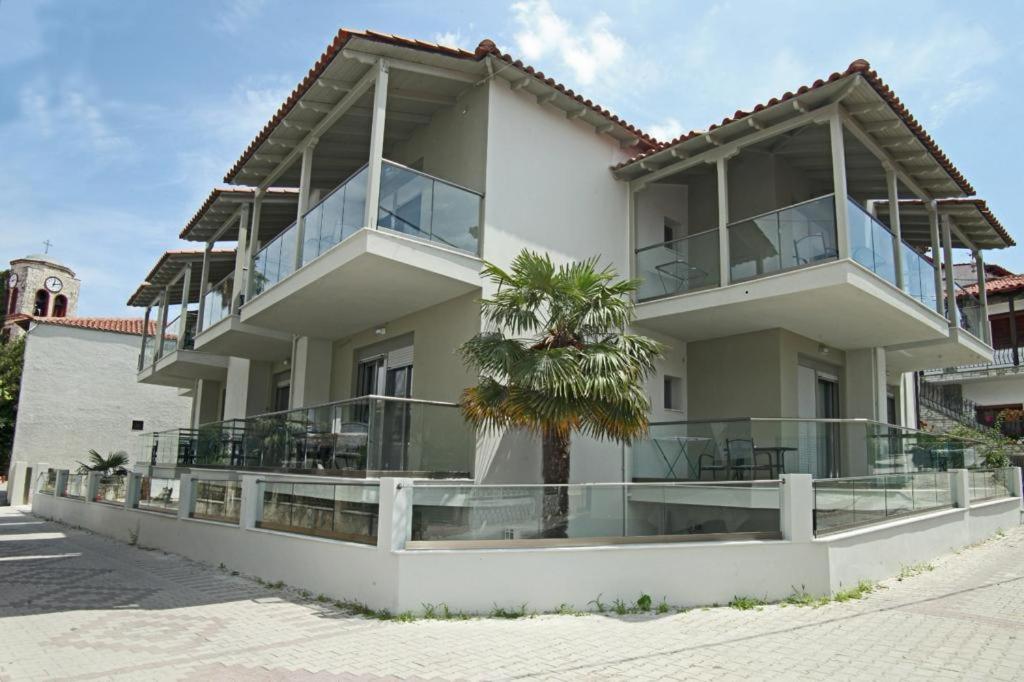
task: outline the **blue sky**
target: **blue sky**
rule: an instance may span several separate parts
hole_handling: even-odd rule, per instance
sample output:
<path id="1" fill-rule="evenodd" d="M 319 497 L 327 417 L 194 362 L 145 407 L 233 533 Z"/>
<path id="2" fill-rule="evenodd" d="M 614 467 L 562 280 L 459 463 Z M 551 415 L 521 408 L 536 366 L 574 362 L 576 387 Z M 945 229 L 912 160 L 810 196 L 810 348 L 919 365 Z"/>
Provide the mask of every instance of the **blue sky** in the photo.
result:
<path id="1" fill-rule="evenodd" d="M 123 304 L 162 251 L 175 246 L 180 228 L 322 51 L 339 27 L 366 28 L 472 48 L 485 37 L 662 139 L 709 123 L 845 67 L 853 58 L 868 58 L 1019 240 L 1024 237 L 1024 210 L 1021 206 L 1020 142 L 1011 128 L 1024 106 L 1024 53 L 1020 31 L 1024 8 L 1010 3 L 820 2 L 697 2 L 521 0 L 517 2 L 385 2 L 232 0 L 0 1 L 0 262 L 41 250 L 45 238 L 55 243 L 50 253 L 75 268 L 83 282 L 79 315 L 137 315 Z M 993 261 L 1024 271 L 1024 248 L 989 257 Z"/>

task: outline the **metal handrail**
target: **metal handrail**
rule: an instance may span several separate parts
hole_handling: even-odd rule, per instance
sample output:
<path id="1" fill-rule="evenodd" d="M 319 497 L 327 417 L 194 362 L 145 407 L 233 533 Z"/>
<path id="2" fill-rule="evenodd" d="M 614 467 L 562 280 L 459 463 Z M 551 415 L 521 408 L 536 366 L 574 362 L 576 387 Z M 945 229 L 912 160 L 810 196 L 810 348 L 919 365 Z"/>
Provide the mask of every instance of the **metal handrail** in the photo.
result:
<path id="1" fill-rule="evenodd" d="M 558 484 L 531 483 L 487 484 L 470 482 L 460 483 L 425 481 L 412 481 L 412 487 L 431 488 L 455 488 L 490 489 L 521 488 L 589 488 L 644 487 L 658 488 L 671 487 L 692 487 L 711 486 L 721 488 L 738 488 L 743 489 L 755 487 L 774 488 L 779 487 L 782 483 L 780 479 L 758 479 L 749 481 L 676 481 L 654 482 L 632 482 L 628 481 L 612 482 L 589 482 Z"/>
<path id="2" fill-rule="evenodd" d="M 642 247 L 636 248 L 634 253 L 639 253 L 648 250 L 660 247 L 666 247 L 671 244 L 688 240 L 697 237 L 718 232 L 718 228 L 712 228 L 701 232 L 684 236 L 679 238 Z"/>
<path id="3" fill-rule="evenodd" d="M 782 212 L 794 208 L 821 200 L 828 197 L 834 197 L 835 193 L 829 193 L 823 195 L 789 205 L 777 208 L 752 216 L 740 219 L 727 223 L 727 228 L 743 223 L 755 220 Z"/>
<path id="4" fill-rule="evenodd" d="M 215 422 L 209 422 L 200 426 L 220 424 L 229 421 L 245 421 L 259 418 L 276 416 L 291 413 L 328 407 L 365 402 L 376 400 L 401 403 L 432 405 L 447 407 L 459 407 L 458 403 L 409 398 L 372 394 L 352 398 L 326 402 L 317 404 L 257 414 L 241 418 L 237 418 L 230 420 L 219 420 Z"/>
<path id="5" fill-rule="evenodd" d="M 427 173 L 410 167 L 391 160 L 382 158 L 382 162 L 393 166 L 407 170 L 418 175 L 422 176 L 449 186 L 458 189 L 471 193 L 483 199 L 484 194 L 475 190 Z"/>

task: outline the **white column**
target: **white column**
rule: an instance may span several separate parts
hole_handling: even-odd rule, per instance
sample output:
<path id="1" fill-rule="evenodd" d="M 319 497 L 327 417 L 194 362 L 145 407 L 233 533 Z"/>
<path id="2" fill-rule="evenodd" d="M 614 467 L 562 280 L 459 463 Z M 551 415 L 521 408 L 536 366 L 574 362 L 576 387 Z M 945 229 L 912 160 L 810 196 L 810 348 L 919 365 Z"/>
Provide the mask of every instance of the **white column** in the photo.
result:
<path id="1" fill-rule="evenodd" d="M 957 319 L 958 309 L 956 304 L 952 249 L 950 217 L 945 214 L 942 218 L 942 238 L 945 284 L 946 306 L 947 320 L 950 327 L 957 327 Z"/>
<path id="2" fill-rule="evenodd" d="M 199 297 L 196 328 L 198 333 L 204 329 L 205 319 L 205 300 L 209 285 L 209 277 L 210 255 L 214 242 L 207 243 L 204 249 L 200 275 L 200 282 Z"/>
<path id="3" fill-rule="evenodd" d="M 142 342 L 138 366 L 138 370 L 141 372 L 145 365 L 145 352 L 147 340 L 149 337 L 148 332 L 152 306 L 151 304 L 145 308 L 142 333 Z"/>
<path id="4" fill-rule="evenodd" d="M 988 314 L 988 306 L 986 284 L 986 277 L 983 257 L 981 250 L 974 251 L 974 258 L 977 276 L 977 285 L 979 290 L 981 330 L 981 339 L 991 345 L 991 329 Z M 1015 320 L 1011 320 L 1011 324 L 1015 324 Z"/>
<path id="5" fill-rule="evenodd" d="M 381 165 L 382 161 L 389 73 L 387 60 L 379 59 L 375 67 L 377 71 L 374 86 L 373 106 L 368 165 L 364 226 L 375 229 L 377 225 L 380 187 L 382 169 Z"/>
<path id="6" fill-rule="evenodd" d="M 126 477 L 126 491 L 124 505 L 125 509 L 131 509 L 136 508 L 140 489 L 141 476 L 135 473 L 129 472 Z"/>
<path id="7" fill-rule="evenodd" d="M 846 259 L 850 258 L 848 218 L 849 217 L 847 187 L 844 138 L 842 121 L 840 115 L 836 114 L 829 118 L 830 138 L 835 205 L 837 250 L 839 259 Z"/>
<path id="8" fill-rule="evenodd" d="M 178 519 L 185 519 L 189 518 L 193 507 L 193 495 L 192 474 L 182 474 L 179 479 L 179 500 Z"/>
<path id="9" fill-rule="evenodd" d="M 57 473 L 56 482 L 54 492 L 54 497 L 62 497 L 66 495 L 67 483 L 70 471 L 66 469 L 56 471 Z"/>
<path id="10" fill-rule="evenodd" d="M 728 159 L 719 157 L 716 162 L 718 217 L 720 272 L 720 280 L 722 287 L 727 285 L 731 282 L 730 269 L 731 260 L 728 234 L 729 212 L 728 177 Z"/>
<path id="11" fill-rule="evenodd" d="M 970 496 L 969 473 L 966 469 L 951 469 L 952 498 L 954 505 L 959 508 L 970 508 Z"/>
<path id="12" fill-rule="evenodd" d="M 178 323 L 178 334 L 177 349 L 181 350 L 185 349 L 185 342 L 186 336 L 191 278 L 192 264 L 189 263 L 185 266 L 182 284 L 182 290 L 180 312 Z"/>
<path id="13" fill-rule="evenodd" d="M 899 206 L 898 179 L 892 168 L 886 165 L 885 170 L 889 207 L 890 228 L 894 236 L 893 245 L 893 255 L 895 267 L 896 282 L 897 288 L 904 289 L 904 278 L 905 266 L 902 245 L 901 227 Z"/>
<path id="14" fill-rule="evenodd" d="M 935 306 L 937 312 L 941 315 L 945 314 L 943 297 L 941 245 L 939 235 L 939 223 L 937 203 L 933 201 L 928 204 L 928 213 L 931 244 L 931 249 L 934 283 L 936 298 Z"/>
<path id="15" fill-rule="evenodd" d="M 330 400 L 331 365 L 333 352 L 333 344 L 330 340 L 301 336 L 296 338 L 291 366 L 292 373 L 290 407 L 297 408 L 324 403 Z"/>
<path id="16" fill-rule="evenodd" d="M 814 499 L 812 478 L 810 474 L 783 474 L 781 478 L 780 493 L 780 529 L 784 540 L 796 542 L 810 542 L 814 539 L 813 526 L 813 515 Z"/>
<path id="17" fill-rule="evenodd" d="M 157 336 L 157 343 L 154 354 L 154 365 L 156 360 L 162 357 L 165 337 L 164 328 L 167 324 L 168 302 L 168 292 L 166 287 L 161 294 L 160 310 L 158 317 L 158 323 L 156 332 Z"/>
<path id="18" fill-rule="evenodd" d="M 246 302 L 253 297 L 256 278 L 254 270 L 254 263 L 255 257 L 260 247 L 259 230 L 260 225 L 262 202 L 266 192 L 259 188 L 254 196 L 250 230 L 248 238 L 245 276 L 242 282 L 237 281 L 233 284 L 236 291 L 244 292 Z"/>
<path id="19" fill-rule="evenodd" d="M 85 499 L 88 502 L 95 502 L 98 493 L 100 481 L 102 477 L 102 473 L 94 471 L 87 473 Z"/>
<path id="20" fill-rule="evenodd" d="M 249 225 L 249 205 L 245 204 L 241 208 L 239 222 L 234 271 L 234 283 L 230 305 L 230 315 L 237 315 L 241 304 L 241 294 L 243 290 L 237 285 L 244 281 L 245 264 L 247 259 L 247 249 Z"/>
<path id="21" fill-rule="evenodd" d="M 312 138 L 303 150 L 300 171 L 300 184 L 297 210 L 296 231 L 295 271 L 301 267 L 303 254 L 304 232 L 304 217 L 309 208 L 310 189 L 313 155 L 318 139 Z"/>
<path id="22" fill-rule="evenodd" d="M 245 529 L 255 529 L 257 521 L 261 520 L 261 508 L 262 500 L 259 492 L 258 475 L 252 474 L 244 474 L 240 475 L 241 491 L 240 528 Z"/>
<path id="23" fill-rule="evenodd" d="M 411 530 L 412 522 L 412 501 L 413 483 L 412 479 L 383 477 L 379 481 L 379 510 L 377 547 L 379 551 L 388 552 L 404 549 Z"/>

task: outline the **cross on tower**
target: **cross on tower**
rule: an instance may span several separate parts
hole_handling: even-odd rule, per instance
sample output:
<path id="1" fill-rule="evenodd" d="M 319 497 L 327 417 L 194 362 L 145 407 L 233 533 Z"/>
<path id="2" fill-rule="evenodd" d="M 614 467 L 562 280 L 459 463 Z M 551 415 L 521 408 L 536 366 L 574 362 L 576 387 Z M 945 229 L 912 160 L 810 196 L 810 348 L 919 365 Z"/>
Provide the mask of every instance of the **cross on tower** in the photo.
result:
<path id="1" fill-rule="evenodd" d="M 44 253 L 47 254 L 49 249 L 53 244 L 48 239 L 43 242 L 45 249 Z"/>

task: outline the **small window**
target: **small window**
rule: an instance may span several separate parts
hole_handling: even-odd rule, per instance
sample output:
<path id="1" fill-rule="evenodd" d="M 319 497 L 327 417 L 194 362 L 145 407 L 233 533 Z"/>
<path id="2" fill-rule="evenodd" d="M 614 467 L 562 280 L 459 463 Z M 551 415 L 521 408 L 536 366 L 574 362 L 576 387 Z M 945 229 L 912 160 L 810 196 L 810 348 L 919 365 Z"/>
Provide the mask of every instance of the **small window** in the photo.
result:
<path id="1" fill-rule="evenodd" d="M 682 410 L 683 404 L 683 383 L 681 378 L 665 375 L 664 378 L 664 392 L 663 405 L 665 410 Z"/>
<path id="2" fill-rule="evenodd" d="M 131 425 L 131 431 L 144 431 L 144 420 L 132 420 Z"/>
<path id="3" fill-rule="evenodd" d="M 33 315 L 40 317 L 46 317 L 49 313 L 49 293 L 43 289 L 38 290 L 35 298 L 35 302 L 33 310 Z"/>
<path id="4" fill-rule="evenodd" d="M 673 242 L 681 233 L 681 226 L 679 222 L 668 217 L 665 217 L 663 227 L 663 242 Z"/>
<path id="5" fill-rule="evenodd" d="M 62 294 L 56 296 L 54 300 L 52 316 L 55 317 L 65 317 L 67 313 L 67 298 Z"/>

